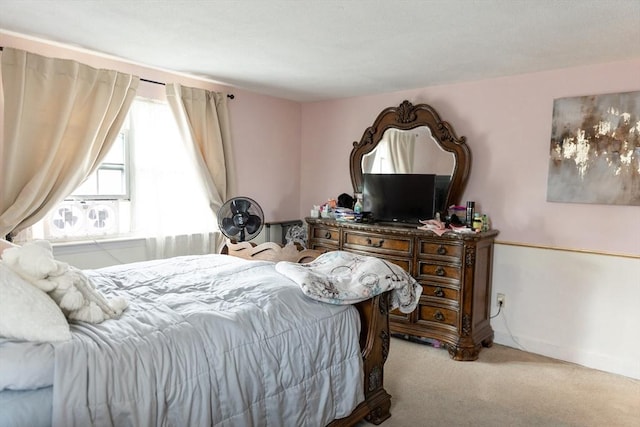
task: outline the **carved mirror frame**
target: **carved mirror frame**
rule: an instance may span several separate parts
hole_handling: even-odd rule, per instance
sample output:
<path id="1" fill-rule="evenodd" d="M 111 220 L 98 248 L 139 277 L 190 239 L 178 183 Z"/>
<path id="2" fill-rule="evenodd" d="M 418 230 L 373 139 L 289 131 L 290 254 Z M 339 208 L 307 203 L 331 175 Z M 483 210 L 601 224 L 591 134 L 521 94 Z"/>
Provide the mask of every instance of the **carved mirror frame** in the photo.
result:
<path id="1" fill-rule="evenodd" d="M 360 141 L 355 141 L 350 156 L 350 172 L 354 193 L 363 193 L 363 178 L 362 163 L 363 157 L 375 149 L 382 139 L 385 131 L 391 128 L 403 130 L 409 130 L 422 126 L 426 126 L 430 129 L 434 142 L 445 151 L 452 153 L 454 157 L 454 167 L 445 203 L 444 209 L 454 204 L 459 204 L 468 179 L 471 165 L 471 154 L 464 136 L 458 138 L 453 128 L 448 122 L 441 120 L 438 114 L 430 105 L 424 104 L 414 105 L 405 99 L 398 107 L 389 107 L 383 110 L 374 121 L 373 125 L 366 129 Z"/>

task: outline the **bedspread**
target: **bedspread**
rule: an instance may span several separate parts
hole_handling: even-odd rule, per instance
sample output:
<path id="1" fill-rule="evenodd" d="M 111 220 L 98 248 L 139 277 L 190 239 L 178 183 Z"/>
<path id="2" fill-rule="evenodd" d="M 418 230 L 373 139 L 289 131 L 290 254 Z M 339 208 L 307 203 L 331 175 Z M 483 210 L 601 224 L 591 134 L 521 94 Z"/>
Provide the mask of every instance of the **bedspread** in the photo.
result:
<path id="1" fill-rule="evenodd" d="M 100 324 L 72 323 L 73 340 L 56 344 L 53 404 L 53 426 L 59 426 L 197 426 L 321 426 L 336 418 L 347 416 L 363 398 L 362 362 L 359 345 L 359 318 L 355 307 L 324 304 L 305 297 L 295 283 L 275 271 L 275 263 L 243 260 L 221 254 L 130 264 L 86 272 L 101 291 L 108 295 L 124 296 L 131 304 L 120 319 L 110 319 Z"/>

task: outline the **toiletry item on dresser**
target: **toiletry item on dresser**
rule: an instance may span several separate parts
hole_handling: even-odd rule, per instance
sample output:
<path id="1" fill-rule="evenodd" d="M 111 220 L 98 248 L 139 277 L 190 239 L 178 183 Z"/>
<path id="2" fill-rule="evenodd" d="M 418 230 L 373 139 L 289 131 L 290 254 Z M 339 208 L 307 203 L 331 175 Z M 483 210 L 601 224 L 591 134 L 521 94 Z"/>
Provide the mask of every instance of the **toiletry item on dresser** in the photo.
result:
<path id="1" fill-rule="evenodd" d="M 475 206 L 475 202 L 473 201 L 467 201 L 466 208 L 466 212 L 465 225 L 469 228 L 473 228 L 474 210 Z"/>
<path id="2" fill-rule="evenodd" d="M 361 200 L 362 198 L 362 194 L 360 193 L 356 193 L 356 201 L 354 207 L 354 211 L 356 214 L 360 214 L 362 213 L 363 205 Z"/>
<path id="3" fill-rule="evenodd" d="M 483 226 L 483 222 L 482 217 L 480 213 L 475 213 L 474 216 L 473 223 L 473 227 L 472 227 L 474 231 L 478 232 L 482 231 Z"/>
<path id="4" fill-rule="evenodd" d="M 484 214 L 482 216 L 482 231 L 484 232 L 489 230 L 490 229 L 490 225 L 488 215 Z"/>

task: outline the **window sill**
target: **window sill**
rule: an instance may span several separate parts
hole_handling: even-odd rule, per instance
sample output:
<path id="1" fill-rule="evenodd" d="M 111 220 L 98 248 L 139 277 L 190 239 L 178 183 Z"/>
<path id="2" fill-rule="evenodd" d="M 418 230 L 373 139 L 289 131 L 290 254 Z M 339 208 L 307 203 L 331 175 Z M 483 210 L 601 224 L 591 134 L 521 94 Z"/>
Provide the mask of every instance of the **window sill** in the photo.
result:
<path id="1" fill-rule="evenodd" d="M 114 250 L 138 247 L 145 244 L 145 238 L 136 236 L 123 236 L 110 238 L 85 240 L 71 240 L 67 241 L 51 242 L 53 248 L 56 254 L 67 255 L 86 251 L 89 247 L 97 247 L 109 250 Z"/>

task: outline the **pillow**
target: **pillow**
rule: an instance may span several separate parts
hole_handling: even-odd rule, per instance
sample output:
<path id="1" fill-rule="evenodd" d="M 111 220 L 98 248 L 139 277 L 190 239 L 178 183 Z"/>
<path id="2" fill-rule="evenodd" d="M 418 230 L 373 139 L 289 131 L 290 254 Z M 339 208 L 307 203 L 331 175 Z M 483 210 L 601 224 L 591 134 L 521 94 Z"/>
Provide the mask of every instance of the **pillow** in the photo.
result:
<path id="1" fill-rule="evenodd" d="M 7 390 L 32 390 L 53 385 L 54 367 L 55 357 L 53 344 L 46 342 L 24 342 L 12 341 L 0 339 L 0 384 L 0 392 Z"/>
<path id="2" fill-rule="evenodd" d="M 0 261 L 0 337 L 28 341 L 63 341 L 71 339 L 71 334 L 66 318 L 54 300 L 45 293 L 20 277 Z"/>
<path id="3" fill-rule="evenodd" d="M 15 244 L 4 239 L 0 239 L 0 255 L 2 255 L 2 252 L 6 249 L 13 247 L 17 247 L 18 245 Z"/>

